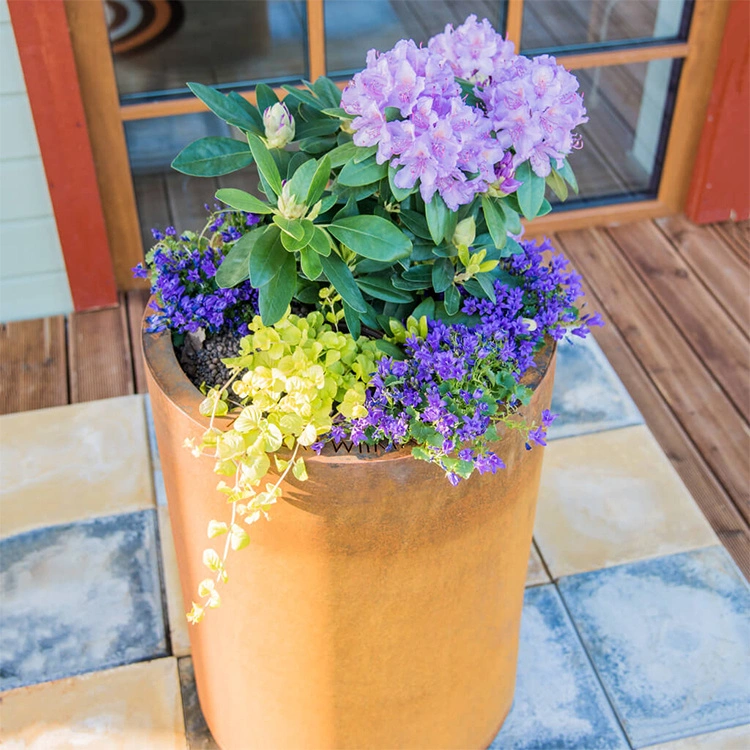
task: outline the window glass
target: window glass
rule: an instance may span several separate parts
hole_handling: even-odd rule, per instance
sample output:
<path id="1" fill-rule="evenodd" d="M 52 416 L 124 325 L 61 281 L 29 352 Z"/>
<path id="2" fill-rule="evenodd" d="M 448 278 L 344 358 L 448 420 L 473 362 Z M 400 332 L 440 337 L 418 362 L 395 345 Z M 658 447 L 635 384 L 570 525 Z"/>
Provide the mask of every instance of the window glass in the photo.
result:
<path id="1" fill-rule="evenodd" d="M 555 50 L 594 46 L 608 43 L 638 40 L 656 40 L 665 41 L 679 39 L 683 30 L 683 20 L 687 5 L 686 0 L 526 0 L 523 7 L 523 14 L 521 48 L 525 51 L 543 49 Z"/>
<path id="2" fill-rule="evenodd" d="M 259 82 L 297 81 L 307 76 L 307 36 L 305 3 L 301 0 L 104 0 L 116 77 L 121 99 L 127 101 L 170 95 L 185 95 L 187 80 L 211 85 L 243 87 Z"/>
<path id="3" fill-rule="evenodd" d="M 568 157 L 578 179 L 580 190 L 578 199 L 591 201 L 618 195 L 637 197 L 655 194 L 660 172 L 665 131 L 668 127 L 680 62 L 666 59 L 643 63 L 594 68 L 572 71 L 579 78 L 590 120 L 578 129 L 583 138 L 583 148 Z"/>
<path id="4" fill-rule="evenodd" d="M 491 22 L 495 29 L 502 33 L 505 25 L 505 0 L 478 1 L 474 0 L 325 0 L 326 63 L 329 75 L 336 76 L 350 75 L 364 67 L 367 51 L 373 48 L 382 51 L 389 50 L 399 39 L 412 39 L 418 43 L 425 43 L 433 36 L 442 32 L 447 24 L 460 25 L 472 13 Z"/>

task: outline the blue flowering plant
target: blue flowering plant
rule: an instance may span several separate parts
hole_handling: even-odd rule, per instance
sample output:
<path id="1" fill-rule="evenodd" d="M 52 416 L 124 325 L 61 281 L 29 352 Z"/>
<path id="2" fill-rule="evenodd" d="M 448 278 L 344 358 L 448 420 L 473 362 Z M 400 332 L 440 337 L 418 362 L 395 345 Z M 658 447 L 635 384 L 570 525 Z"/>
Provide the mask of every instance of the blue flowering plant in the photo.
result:
<path id="1" fill-rule="evenodd" d="M 550 57 L 524 58 L 485 21 L 472 16 L 458 28 L 447 27 L 424 47 L 402 40 L 386 53 L 369 52 L 366 67 L 342 89 L 324 77 L 302 89 L 286 86 L 283 102 L 269 86 L 256 87 L 256 107 L 234 92 L 227 95 L 197 83 L 189 86 L 209 109 L 240 132 L 243 138 L 208 137 L 190 144 L 175 159 L 172 167 L 188 175 L 215 177 L 254 165 L 259 182 L 255 193 L 223 188 L 215 194 L 235 231 L 214 227 L 210 236 L 162 237 L 148 262 L 166 326 L 174 328 L 233 326 L 241 334 L 237 356 L 223 361 L 232 371 L 230 382 L 210 388 L 202 408 L 212 424 L 193 452 L 214 457 L 217 472 L 231 479 L 218 486 L 232 504 L 232 521 L 210 523 L 209 537 L 226 537 L 222 553 L 207 548 L 203 560 L 213 575 L 204 581 L 189 617 L 195 622 L 220 601 L 216 586 L 226 579 L 225 556 L 249 542 L 244 525 L 265 516 L 290 471 L 300 481 L 308 476 L 302 450 L 321 450 L 326 443 L 374 444 L 389 449 L 410 445 L 413 455 L 442 469 L 451 483 L 504 467 L 495 447 L 508 429 L 523 430 L 528 444 L 543 444 L 553 416 L 545 411 L 539 424 L 525 424 L 518 410 L 532 395 L 521 380 L 542 348 L 570 333 L 583 337 L 601 320 L 579 309 L 580 278 L 550 246 L 522 240 L 522 219 L 532 220 L 549 212 L 548 190 L 564 200 L 577 183 L 566 157 L 582 143 L 575 129 L 588 120 L 576 78 Z M 214 429 L 214 416 L 236 416 L 229 430 Z"/>

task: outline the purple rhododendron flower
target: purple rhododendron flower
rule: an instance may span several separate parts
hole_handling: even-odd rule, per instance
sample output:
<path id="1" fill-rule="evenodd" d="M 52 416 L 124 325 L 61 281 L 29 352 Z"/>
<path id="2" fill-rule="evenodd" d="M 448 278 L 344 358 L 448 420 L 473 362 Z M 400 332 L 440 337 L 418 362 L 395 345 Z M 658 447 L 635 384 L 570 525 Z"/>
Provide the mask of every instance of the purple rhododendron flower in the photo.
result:
<path id="1" fill-rule="evenodd" d="M 546 54 L 533 60 L 514 54 L 512 43 L 499 36 L 485 18 L 480 23 L 474 14 L 456 29 L 449 25 L 443 33 L 431 38 L 426 49 L 404 39 L 383 55 L 372 49 L 368 54 L 366 68 L 354 77 L 342 94 L 342 107 L 353 116 L 354 144 L 364 147 L 377 146 L 376 161 L 381 164 L 389 160 L 398 170 L 393 183 L 401 189 L 410 189 L 418 185 L 423 199 L 428 203 L 437 191 L 451 210 L 471 202 L 475 196 L 490 189 L 508 194 L 521 184 L 513 179 L 515 167 L 529 160 L 535 174 L 546 177 L 551 171 L 550 159 L 561 165 L 560 160 L 581 144 L 573 129 L 587 121 L 577 79 Z M 460 80 L 475 84 L 473 105 L 468 102 Z M 393 119 L 388 109 L 396 109 L 402 119 Z"/>

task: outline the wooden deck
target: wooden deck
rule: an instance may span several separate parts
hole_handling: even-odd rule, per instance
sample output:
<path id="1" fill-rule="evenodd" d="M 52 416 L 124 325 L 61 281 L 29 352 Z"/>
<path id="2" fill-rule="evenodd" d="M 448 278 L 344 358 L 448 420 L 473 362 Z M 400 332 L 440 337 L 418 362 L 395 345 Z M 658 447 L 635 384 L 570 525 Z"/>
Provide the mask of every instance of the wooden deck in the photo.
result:
<path id="1" fill-rule="evenodd" d="M 607 228 L 565 232 L 554 238 L 584 276 L 592 308 L 600 311 L 608 323 L 594 335 L 634 399 L 658 441 L 734 559 L 750 579 L 750 341 L 750 222 L 699 227 L 680 216 Z M 0 325 L 0 413 L 24 411 L 146 391 L 137 333 L 146 299 L 145 292 L 130 292 L 118 308 Z"/>

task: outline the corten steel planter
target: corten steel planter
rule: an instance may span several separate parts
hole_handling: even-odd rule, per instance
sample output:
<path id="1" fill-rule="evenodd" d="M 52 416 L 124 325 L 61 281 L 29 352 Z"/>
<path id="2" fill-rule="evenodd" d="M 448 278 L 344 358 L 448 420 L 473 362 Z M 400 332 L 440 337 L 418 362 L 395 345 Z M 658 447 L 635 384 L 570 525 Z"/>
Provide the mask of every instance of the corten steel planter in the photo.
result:
<path id="1" fill-rule="evenodd" d="M 514 691 L 519 629 L 543 449 L 526 450 L 520 430 L 505 436 L 500 454 L 508 467 L 494 475 L 475 476 L 453 488 L 438 468 L 412 458 L 408 450 L 382 454 L 325 450 L 321 456 L 305 455 L 310 480 L 283 486 L 284 498 L 272 508 L 272 518 L 249 526 L 251 545 L 228 559 L 229 583 L 221 588 L 222 604 L 189 630 L 199 698 L 208 726 L 224 750 L 262 750 L 486 748 L 492 741 L 511 707 Z M 218 479 L 208 458 L 195 459 L 182 445 L 186 437 L 198 438 L 208 421 L 197 413 L 201 397 L 177 364 L 169 334 L 143 334 L 143 348 L 184 600 L 188 606 L 207 571 L 201 562 L 209 519 L 228 520 L 230 508 L 215 490 Z M 548 345 L 525 380 L 536 389 L 525 415 L 535 420 L 551 402 L 555 347 Z"/>

